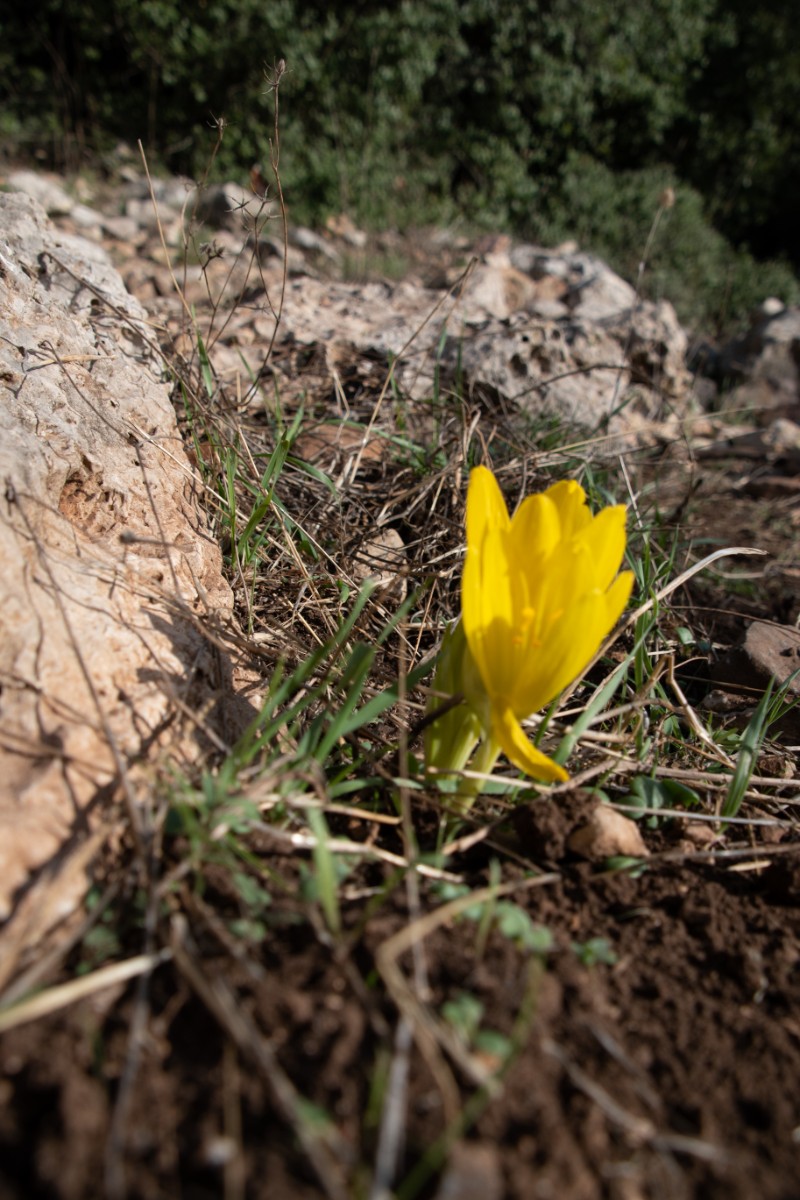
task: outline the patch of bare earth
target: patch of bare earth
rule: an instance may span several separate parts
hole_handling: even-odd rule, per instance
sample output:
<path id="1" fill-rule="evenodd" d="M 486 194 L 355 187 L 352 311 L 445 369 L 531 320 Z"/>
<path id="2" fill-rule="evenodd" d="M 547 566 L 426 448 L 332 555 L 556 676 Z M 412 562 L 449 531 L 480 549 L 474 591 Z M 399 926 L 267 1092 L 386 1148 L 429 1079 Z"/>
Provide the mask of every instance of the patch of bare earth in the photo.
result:
<path id="1" fill-rule="evenodd" d="M 660 862 L 638 878 L 593 872 L 587 865 L 565 860 L 553 881 L 514 899 L 554 935 L 554 949 L 541 961 L 495 930 L 481 948 L 476 923 L 463 918 L 435 931 L 424 943 L 432 1013 L 465 992 L 482 1002 L 484 1027 L 518 1039 L 518 1051 L 496 1095 L 486 1094 L 462 1136 L 484 1144 L 506 1197 L 707 1197 L 731 1200 L 793 1200 L 800 1165 L 796 1081 L 800 1070 L 799 879 L 783 858 L 747 873 L 700 864 Z M 221 1196 L 225 1178 L 238 1171 L 247 1184 L 238 1194 L 267 1199 L 325 1195 L 286 1122 L 269 1067 L 237 1051 L 181 969 L 165 964 L 152 979 L 152 1013 L 141 1047 L 142 1060 L 127 1112 L 125 1167 L 129 1197 Z M 198 916 L 194 951 L 208 985 L 220 979 L 275 1055 L 276 1065 L 328 1117 L 329 1151 L 350 1194 L 359 1194 L 350 1171 L 374 1156 L 377 1131 L 369 1096 L 386 1067 L 387 1024 L 395 1015 L 365 984 L 375 952 L 408 918 L 399 897 L 361 933 L 362 903 L 344 909 L 354 939 L 348 954 L 336 953 L 305 924 L 275 922 L 247 969 L 235 961 Z M 110 1128 L 128 1051 L 132 1000 L 106 994 L 2 1037 L 3 1102 L 0 1120 L 5 1198 L 100 1196 Z M 437 1071 L 452 1072 L 459 1100 L 475 1093 L 476 1081 L 412 1052 L 405 1169 L 412 1170 L 449 1126 Z M 584 962 L 591 939 L 604 939 L 603 961 Z M 472 881 L 485 882 L 485 862 L 473 862 Z"/>

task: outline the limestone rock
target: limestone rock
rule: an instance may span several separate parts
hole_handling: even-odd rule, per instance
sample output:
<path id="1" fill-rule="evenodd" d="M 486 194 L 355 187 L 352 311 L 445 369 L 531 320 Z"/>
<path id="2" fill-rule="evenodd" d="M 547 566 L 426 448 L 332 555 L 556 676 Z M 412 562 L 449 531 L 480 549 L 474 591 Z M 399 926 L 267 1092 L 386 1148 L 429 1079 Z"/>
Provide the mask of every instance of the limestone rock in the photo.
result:
<path id="1" fill-rule="evenodd" d="M 634 380 L 646 383 L 670 397 L 685 398 L 692 389 L 692 378 L 687 368 L 688 338 L 679 322 L 673 306 L 665 301 L 655 303 L 643 301 L 638 303 L 622 323 L 614 326 L 610 330 L 624 349 Z"/>
<path id="2" fill-rule="evenodd" d="M 590 254 L 575 254 L 566 259 L 572 276 L 577 276 L 573 285 L 573 299 L 572 306 L 574 314 L 585 321 L 617 321 L 630 315 L 636 305 L 636 294 L 632 286 L 618 276 L 601 260 Z"/>
<path id="3" fill-rule="evenodd" d="M 646 857 L 648 852 L 636 823 L 607 805 L 599 804 L 592 812 L 586 824 L 580 826 L 567 838 L 567 845 L 572 852 L 592 861 L 603 861 L 608 858 L 617 856 L 634 857 Z"/>
<path id="4" fill-rule="evenodd" d="M 20 192 L 32 197 L 38 201 L 49 215 L 54 216 L 70 214 L 75 202 L 59 182 L 54 179 L 34 171 L 20 170 L 11 173 L 6 180 L 7 186 L 14 192 Z"/>
<path id="5" fill-rule="evenodd" d="M 127 282 L 179 339 L 184 312 L 166 265 L 158 224 L 178 262 L 188 238 L 201 260 L 179 272 L 185 303 L 200 313 L 209 302 L 225 309 L 224 334 L 213 341 L 212 362 L 221 387 L 237 395 L 247 394 L 273 346 L 272 362 L 293 359 L 293 347 L 308 346 L 328 365 L 318 395 L 335 392 L 340 351 L 352 348 L 365 364 L 381 363 L 385 378 L 392 360 L 399 389 L 411 400 L 427 400 L 456 386 L 506 411 L 613 435 L 596 443 L 593 454 L 616 452 L 619 434 L 627 444 L 652 438 L 652 420 L 663 420 L 665 408 L 679 420 L 691 404 L 691 382 L 685 367 L 686 339 L 670 306 L 641 303 L 632 287 L 595 256 L 570 243 L 554 248 L 515 243 L 506 235 L 485 237 L 472 246 L 446 230 L 425 235 L 424 245 L 413 248 L 426 264 L 417 281 L 348 283 L 318 278 L 343 269 L 355 250 L 369 263 L 371 240 L 342 213 L 331 218 L 323 234 L 290 226 L 287 287 L 277 339 L 273 347 L 274 315 L 282 287 L 284 242 L 273 204 L 235 181 L 198 190 L 184 179 L 144 178 L 131 166 L 107 216 L 97 199 L 83 194 L 80 205 L 63 190 L 52 201 L 67 229 L 107 239 L 117 261 L 136 255 L 122 267 Z M 393 244 L 388 234 L 372 243 L 372 251 L 405 255 L 411 244 Z M 285 396 L 297 393 L 297 380 L 273 365 L 275 380 Z M 32 189 L 43 186 L 41 177 L 30 171 Z M 464 278 L 471 252 L 478 260 Z"/>
<path id="6" fill-rule="evenodd" d="M 489 391 L 504 401 L 512 401 L 533 418 L 558 418 L 574 426 L 593 428 L 612 412 L 618 387 L 624 392 L 630 376 L 621 359 L 619 347 L 611 336 L 595 326 L 539 319 L 532 321 L 523 314 L 517 314 L 504 323 L 492 319 L 463 337 L 452 336 L 446 341 L 444 358 L 454 373 L 458 363 L 471 390 Z"/>
<path id="7" fill-rule="evenodd" d="M 304 226 L 297 226 L 289 228 L 289 242 L 301 250 L 317 254 L 336 264 L 340 262 L 341 256 L 335 248 L 319 234 Z"/>
<path id="8" fill-rule="evenodd" d="M 115 240 L 120 242 L 141 243 L 140 228 L 136 222 L 124 216 L 103 217 L 102 224 L 103 232 Z"/>
<path id="9" fill-rule="evenodd" d="M 359 249 L 364 249 L 367 244 L 368 238 L 366 233 L 357 227 L 346 213 L 339 213 L 329 217 L 326 223 L 326 228 L 335 236 L 341 239 L 352 248 Z"/>
<path id="10" fill-rule="evenodd" d="M 767 298 L 757 311 L 746 338 L 746 346 L 750 353 L 758 355 L 770 344 L 783 344 L 800 342 L 800 308 L 786 306 L 774 298 Z"/>
<path id="11" fill-rule="evenodd" d="M 0 917 L 9 917 L 32 871 L 56 863 L 64 845 L 80 844 L 92 827 L 109 818 L 109 805 L 119 794 L 119 769 L 147 748 L 151 757 L 176 713 L 176 699 L 189 710 L 208 690 L 215 659 L 198 628 L 207 609 L 229 610 L 232 597 L 220 574 L 220 554 L 199 513 L 197 482 L 183 450 L 159 361 L 150 344 L 146 317 L 99 246 L 54 231 L 40 205 L 25 195 L 4 194 L 0 196 L 0 466 L 5 497 L 0 504 L 0 684 Z M 182 741 L 179 729 L 170 729 L 171 746 Z"/>
<path id="12" fill-rule="evenodd" d="M 593 430 L 614 412 L 613 432 L 640 431 L 641 421 L 659 414 L 665 389 L 679 406 L 688 400 L 688 375 L 680 364 L 680 329 L 667 313 L 663 327 L 657 309 L 644 313 L 640 336 L 570 316 L 562 300 L 555 300 L 555 317 L 544 316 L 536 296 L 543 282 L 519 286 L 520 272 L 496 265 L 478 273 L 476 285 L 451 295 L 408 282 L 353 284 L 298 278 L 289 280 L 282 311 L 280 339 L 295 344 L 354 347 L 361 355 L 397 358 L 396 377 L 403 392 L 415 400 L 433 396 L 436 377 L 446 387 L 458 376 L 467 389 L 515 406 L 533 418 L 554 418 Z M 634 390 L 630 391 L 631 375 L 623 348 L 630 339 L 641 364 Z M 510 311 L 517 301 L 524 307 Z"/>
<path id="13" fill-rule="evenodd" d="M 526 274 L 516 269 L 509 263 L 480 263 L 467 279 L 464 289 L 464 294 L 472 304 L 482 307 L 488 315 L 505 320 L 513 313 L 532 308 L 536 295 L 536 285 Z"/>
<path id="14" fill-rule="evenodd" d="M 763 303 L 753 316 L 749 329 L 743 337 L 735 339 L 723 349 L 720 360 L 720 369 L 723 374 L 740 382 L 728 398 L 731 405 L 752 409 L 764 424 L 782 415 L 796 421 L 800 418 L 800 307 L 786 307 L 771 298 Z"/>
<path id="15" fill-rule="evenodd" d="M 486 1141 L 480 1142 L 457 1141 L 452 1147 L 447 1164 L 433 1200 L 500 1200 L 504 1193 L 501 1153 L 495 1144 Z"/>
<path id="16" fill-rule="evenodd" d="M 407 591 L 405 572 L 407 568 L 407 553 L 401 534 L 391 526 L 379 530 L 362 543 L 351 564 L 351 576 L 360 584 L 370 580 L 376 585 L 376 596 L 383 604 L 390 602 L 395 609 L 405 598 Z"/>
<path id="17" fill-rule="evenodd" d="M 224 228 L 232 230 L 261 228 L 269 218 L 271 206 L 251 190 L 233 182 L 197 190 L 189 198 L 186 208 L 187 214 L 200 223 L 208 224 L 212 228 Z"/>
<path id="18" fill-rule="evenodd" d="M 104 226 L 104 218 L 100 212 L 82 203 L 75 203 L 71 209 L 69 215 L 76 228 L 82 232 L 84 236 L 98 238 Z"/>

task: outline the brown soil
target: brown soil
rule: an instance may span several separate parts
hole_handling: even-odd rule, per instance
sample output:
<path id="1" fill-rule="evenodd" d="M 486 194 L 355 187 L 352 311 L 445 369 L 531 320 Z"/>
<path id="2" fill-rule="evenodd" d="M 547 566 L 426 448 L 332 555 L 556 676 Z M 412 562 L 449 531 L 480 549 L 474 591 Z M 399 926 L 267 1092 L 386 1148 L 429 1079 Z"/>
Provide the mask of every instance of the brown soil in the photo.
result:
<path id="1" fill-rule="evenodd" d="M 638 879 L 564 861 L 554 881 L 515 896 L 516 902 L 554 935 L 553 950 L 543 958 L 521 949 L 495 928 L 481 948 L 476 921 L 463 917 L 433 932 L 424 944 L 433 1012 L 465 992 L 483 1002 L 482 1028 L 519 1038 L 518 1051 L 496 1096 L 485 1095 L 461 1133 L 484 1148 L 479 1169 L 468 1156 L 469 1171 L 484 1170 L 485 1195 L 550 1198 L 641 1197 L 796 1200 L 800 1167 L 797 1080 L 800 1075 L 800 975 L 798 971 L 800 876 L 792 854 L 746 872 L 694 863 L 671 864 L 666 850 Z M 225 1153 L 232 1152 L 224 1194 L 278 1199 L 326 1194 L 286 1126 L 268 1069 L 239 1056 L 180 968 L 168 963 L 151 979 L 151 1009 L 124 1129 L 128 1197 L 222 1196 Z M 306 1098 L 328 1116 L 331 1155 L 345 1181 L 344 1195 L 364 1194 L 355 1169 L 375 1157 L 376 1119 L 369 1097 L 386 1065 L 386 1025 L 396 1019 L 391 1007 L 364 987 L 376 950 L 407 918 L 399 893 L 362 935 L 363 901 L 349 904 L 344 915 L 355 936 L 348 954 L 335 953 L 309 926 L 276 918 L 249 970 L 225 953 L 199 917 L 193 931 L 205 979 L 221 978 L 276 1054 L 277 1063 Z M 5 1035 L 0 1042 L 3 1085 L 0 1138 L 4 1199 L 106 1195 L 104 1156 L 129 1044 L 133 1001 L 105 995 Z M 422 1055 L 412 1052 L 405 1171 L 413 1170 L 448 1127 L 441 1091 Z M 475 882 L 485 881 L 486 856 L 469 867 Z M 476 1088 L 456 1069 L 462 1097 Z M 240 1191 L 230 1182 L 238 1168 L 248 1183 Z M 585 961 L 593 944 L 599 961 Z"/>

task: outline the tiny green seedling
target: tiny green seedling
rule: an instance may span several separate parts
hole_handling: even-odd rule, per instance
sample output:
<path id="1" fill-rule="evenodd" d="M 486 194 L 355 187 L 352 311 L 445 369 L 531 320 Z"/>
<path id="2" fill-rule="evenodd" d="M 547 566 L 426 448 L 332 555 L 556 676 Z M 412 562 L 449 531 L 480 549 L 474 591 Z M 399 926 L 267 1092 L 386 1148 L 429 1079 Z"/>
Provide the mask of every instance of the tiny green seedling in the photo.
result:
<path id="1" fill-rule="evenodd" d="M 593 937 L 582 943 L 572 941 L 571 948 L 580 961 L 584 966 L 591 967 L 598 965 L 614 965 L 617 961 L 617 955 L 608 940 L 603 937 Z"/>

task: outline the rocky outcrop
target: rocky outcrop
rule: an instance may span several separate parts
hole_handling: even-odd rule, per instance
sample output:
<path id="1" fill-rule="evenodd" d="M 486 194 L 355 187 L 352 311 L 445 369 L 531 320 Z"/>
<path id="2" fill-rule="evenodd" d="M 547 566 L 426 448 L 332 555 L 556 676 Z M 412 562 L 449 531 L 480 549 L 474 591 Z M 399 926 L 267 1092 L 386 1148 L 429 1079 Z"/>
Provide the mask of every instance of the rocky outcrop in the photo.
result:
<path id="1" fill-rule="evenodd" d="M 221 554 L 204 521 L 198 481 L 185 455 L 145 311 L 128 292 L 101 247 L 53 229 L 39 203 L 23 195 L 2 194 L 0 200 L 0 474 L 4 496 L 0 502 L 0 730 L 0 917 L 5 918 L 22 898 L 31 872 L 48 865 L 48 878 L 57 877 L 72 845 L 82 845 L 127 793 L 128 820 L 141 831 L 147 824 L 147 789 L 130 765 L 146 753 L 153 764 L 158 746 L 168 741 L 173 752 L 190 754 L 196 729 L 191 717 L 198 704 L 223 685 L 215 657 L 200 629 L 207 612 L 230 609 L 231 595 L 220 574 Z M 70 888 L 52 893 L 57 909 L 71 903 Z M 44 904 L 27 915 L 47 924 Z"/>
<path id="2" fill-rule="evenodd" d="M 767 424 L 782 416 L 796 422 L 800 421 L 800 308 L 786 306 L 777 298 L 769 298 L 753 313 L 749 327 L 742 336 L 731 341 L 723 350 L 717 369 L 726 387 L 726 405 L 753 415 L 760 424 Z"/>
<path id="3" fill-rule="evenodd" d="M 184 180 L 153 181 L 154 196 L 144 178 L 132 176 L 113 197 L 119 211 L 110 217 L 97 214 L 94 235 L 111 243 L 128 285 L 177 332 L 186 318 L 163 255 L 158 223 L 177 259 L 201 256 L 202 261 L 179 272 L 185 298 L 203 323 L 210 307 L 219 309 L 209 341 L 211 361 L 222 388 L 237 397 L 248 392 L 273 350 L 269 372 L 283 394 L 297 391 L 296 347 L 303 347 L 322 369 L 319 386 L 334 398 L 337 367 L 343 356 L 380 365 L 385 380 L 391 362 L 402 393 L 417 401 L 455 388 L 549 427 L 560 422 L 585 431 L 645 436 L 648 423 L 685 414 L 691 400 L 692 380 L 685 364 L 687 340 L 670 304 L 645 302 L 599 259 L 572 246 L 549 249 L 494 236 L 474 246 L 441 230 L 396 244 L 390 234 L 372 244 L 344 218 L 332 219 L 323 234 L 291 226 L 285 247 L 277 212 L 257 193 L 232 183 L 197 191 Z M 404 281 L 344 282 L 348 265 L 368 265 L 370 256 L 409 254 Z M 58 218 L 92 236 L 83 222 L 89 207 L 80 204 L 78 218 L 63 215 L 63 190 L 52 181 Z M 280 301 L 283 268 L 290 278 L 281 308 Z M 280 306 L 280 327 L 274 344 L 275 317 Z M 27 180 L 10 178 L 12 185 L 28 187 Z M 140 232 L 131 239 L 130 222 L 136 223 Z"/>

